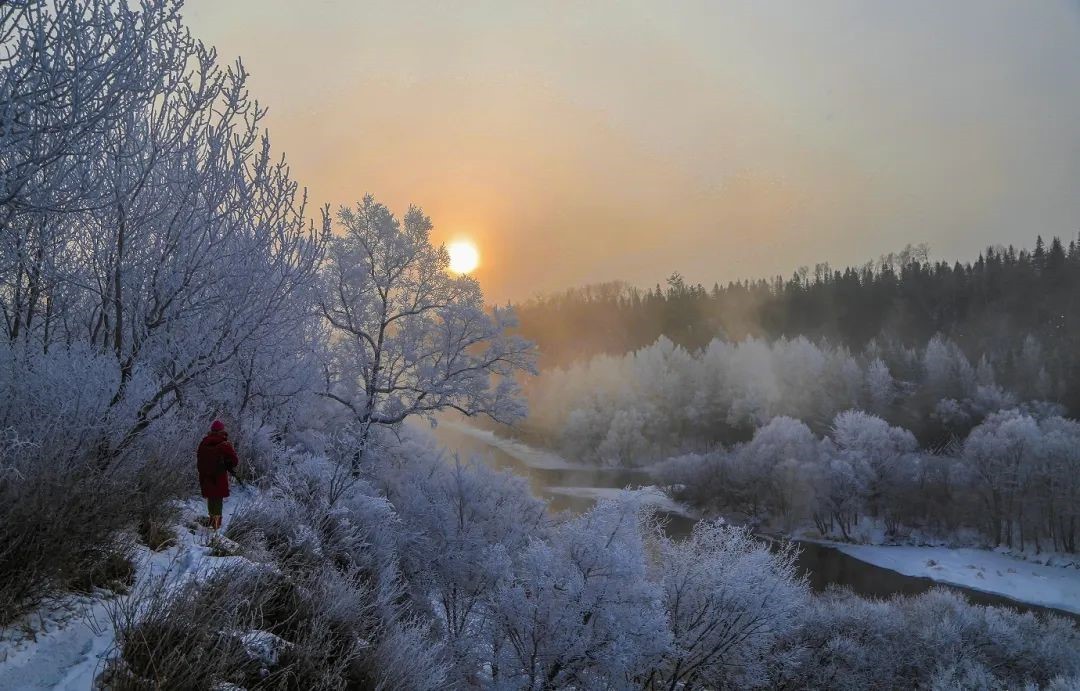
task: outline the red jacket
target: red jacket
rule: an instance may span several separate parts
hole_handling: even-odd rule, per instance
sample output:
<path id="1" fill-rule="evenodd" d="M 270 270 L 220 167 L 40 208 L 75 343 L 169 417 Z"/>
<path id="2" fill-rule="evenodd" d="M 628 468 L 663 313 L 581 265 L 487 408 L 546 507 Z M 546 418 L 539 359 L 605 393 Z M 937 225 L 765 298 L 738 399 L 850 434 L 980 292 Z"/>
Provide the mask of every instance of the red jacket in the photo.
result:
<path id="1" fill-rule="evenodd" d="M 197 452 L 197 465 L 202 496 L 209 498 L 223 498 L 230 496 L 228 476 L 228 471 L 234 469 L 238 464 L 238 457 L 227 436 L 227 432 L 211 432 L 200 443 Z"/>

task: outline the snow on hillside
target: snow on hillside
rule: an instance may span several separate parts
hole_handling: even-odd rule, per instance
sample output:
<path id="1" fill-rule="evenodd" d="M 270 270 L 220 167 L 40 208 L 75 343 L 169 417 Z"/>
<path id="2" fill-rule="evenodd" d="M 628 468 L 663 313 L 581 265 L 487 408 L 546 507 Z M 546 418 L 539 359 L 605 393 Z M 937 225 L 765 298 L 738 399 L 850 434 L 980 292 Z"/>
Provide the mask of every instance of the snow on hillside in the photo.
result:
<path id="1" fill-rule="evenodd" d="M 860 560 L 910 576 L 925 577 L 944 583 L 973 589 L 1032 604 L 1065 610 L 1080 614 L 1080 569 L 1044 565 L 1030 562 L 1002 553 L 972 548 L 859 545 L 828 543 L 846 554 Z"/>
<path id="2" fill-rule="evenodd" d="M 9 637 L 0 644 L 0 691 L 43 689 L 89 689 L 114 641 L 113 631 L 109 622 L 107 603 L 104 599 L 81 598 L 59 611 L 36 613 L 26 623 L 42 627 L 30 637 L 23 631 L 17 631 L 18 637 Z"/>
<path id="3" fill-rule="evenodd" d="M 78 597 L 31 614 L 19 624 L 11 626 L 0 639 L 0 691 L 31 691 L 92 689 L 94 680 L 102 670 L 106 659 L 112 651 L 115 635 L 110 618 L 110 609 L 114 601 L 106 593 L 93 597 Z M 207 535 L 203 530 L 193 534 L 182 525 L 176 527 L 177 546 L 156 553 L 140 545 L 136 555 L 137 577 L 131 592 L 136 592 L 154 579 L 166 579 L 173 585 L 191 578 L 200 578 L 234 557 L 212 557 Z M 223 521 L 226 526 L 236 510 L 250 499 L 248 491 L 238 487 L 225 503 Z M 201 500 L 191 500 L 185 504 L 181 523 L 186 524 L 206 510 Z"/>

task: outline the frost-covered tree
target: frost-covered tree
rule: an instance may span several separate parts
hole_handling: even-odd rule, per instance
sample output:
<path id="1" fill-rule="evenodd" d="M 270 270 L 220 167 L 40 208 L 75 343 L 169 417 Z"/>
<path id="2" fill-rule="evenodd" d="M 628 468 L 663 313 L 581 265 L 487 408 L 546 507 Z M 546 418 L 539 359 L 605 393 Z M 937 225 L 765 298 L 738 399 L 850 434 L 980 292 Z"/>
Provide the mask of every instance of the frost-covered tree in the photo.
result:
<path id="1" fill-rule="evenodd" d="M 1022 509 L 1022 496 L 1030 475 L 1032 460 L 1040 441 L 1039 427 L 1035 419 L 1016 410 L 993 414 L 972 431 L 964 443 L 963 455 L 975 479 L 975 485 L 983 505 L 990 534 L 995 546 L 1004 543 L 1012 545 L 1019 513 Z"/>
<path id="2" fill-rule="evenodd" d="M 319 381 L 283 383 L 276 372 L 301 373 L 282 334 L 309 332 L 314 308 L 311 291 L 323 248 L 323 229 L 309 219 L 303 195 L 284 161 L 272 152 L 263 124 L 265 109 L 249 97 L 243 65 L 221 65 L 214 51 L 191 36 L 180 20 L 181 3 L 170 0 L 32 0 L 0 3 L 0 298 L 1 426 L 10 433 L 0 444 L 2 525 L 16 526 L 1 536 L 0 573 L 13 563 L 33 581 L 20 601 L 64 581 L 66 572 L 110 555 L 118 528 L 151 518 L 190 479 L 188 462 L 181 477 L 178 457 L 207 416 L 229 410 L 261 418 L 252 408 L 280 407 L 290 391 Z M 41 527 L 24 517 L 46 513 L 51 520 Z"/>
<path id="3" fill-rule="evenodd" d="M 1035 528 L 1032 532 L 1037 550 L 1041 546 L 1038 539 L 1045 528 L 1049 533 L 1049 542 L 1052 549 L 1076 553 L 1080 548 L 1078 537 L 1080 533 L 1080 422 L 1054 416 L 1039 422 L 1042 435 L 1035 475 L 1031 484 L 1032 494 L 1037 503 Z"/>
<path id="4" fill-rule="evenodd" d="M 304 198 L 284 161 L 273 154 L 262 126 L 265 109 L 249 98 L 243 65 L 222 66 L 214 51 L 194 39 L 179 21 L 179 3 L 151 0 L 140 3 L 71 1 L 4 5 L 6 61 L 0 65 L 6 105 L 1 155 L 5 158 L 4 226 L 0 287 L 8 343 L 28 359 L 36 353 L 86 343 L 95 354 L 110 355 L 107 371 L 112 390 L 96 447 L 104 463 L 131 445 L 150 425 L 179 408 L 214 407 L 233 361 L 254 344 L 303 327 L 324 238 L 307 217 Z"/>
<path id="5" fill-rule="evenodd" d="M 411 452 L 409 465 L 394 473 L 383 471 L 389 495 L 406 519 L 408 529 L 416 535 L 410 550 L 403 557 L 418 601 L 433 604 L 433 614 L 446 638 L 456 669 L 472 669 L 488 658 L 484 650 L 490 639 L 490 607 L 495 591 L 512 578 L 514 557 L 527 547 L 531 540 L 541 535 L 547 524 L 543 504 L 530 495 L 525 479 L 507 472 L 497 473 L 479 463 L 450 462 L 426 449 Z"/>
<path id="6" fill-rule="evenodd" d="M 499 689 L 629 688 L 659 661 L 669 642 L 658 584 L 649 577 L 644 541 L 652 532 L 648 509 L 631 495 L 615 501 L 603 501 L 584 514 L 559 526 L 547 541 L 534 541 L 518 556 L 515 579 L 504 584 L 496 594 L 491 615 L 496 638 L 492 646 L 492 687 Z"/>
<path id="7" fill-rule="evenodd" d="M 737 448 L 732 457 L 732 476 L 742 492 L 742 503 L 751 515 L 757 514 L 761 506 L 774 514 L 790 520 L 798 502 L 807 502 L 806 469 L 819 463 L 820 441 L 804 423 L 786 416 L 775 418 L 755 432 L 753 439 Z"/>
<path id="8" fill-rule="evenodd" d="M 880 418 L 858 411 L 846 411 L 836 416 L 831 431 L 831 438 L 838 452 L 860 477 L 860 485 L 865 488 L 865 495 L 862 499 L 867 513 L 872 517 L 877 517 L 881 512 L 884 497 L 898 476 L 898 466 L 911 460 L 904 457 L 916 451 L 919 446 L 914 436 L 908 431 L 898 427 L 893 427 Z"/>
<path id="9" fill-rule="evenodd" d="M 816 526 L 822 534 L 830 534 L 834 527 L 838 527 L 844 540 L 852 540 L 852 530 L 865 506 L 863 500 L 866 493 L 865 478 L 860 475 L 850 460 L 842 455 L 825 450 L 822 462 L 811 469 L 810 478 L 814 493 L 815 505 L 813 516 Z"/>
<path id="10" fill-rule="evenodd" d="M 186 51 L 178 21 L 179 4 L 162 0 L 141 3 L 31 0 L 0 3 L 0 300 L 7 339 L 41 347 L 41 338 L 49 339 L 65 300 L 64 279 L 71 279 L 69 262 L 75 259 L 68 247 L 73 214 L 108 204 L 103 177 L 94 168 L 104 134 L 130 113 L 144 111 L 167 81 L 166 75 L 182 67 Z"/>
<path id="11" fill-rule="evenodd" d="M 813 598 L 780 644 L 772 650 L 775 674 L 767 688 L 825 688 L 852 691 L 870 688 L 994 689 L 1003 688 L 1063 689 L 1073 686 L 1067 678 L 1054 683 L 1055 677 L 1075 675 L 1080 668 L 1080 657 L 1077 653 L 1078 631 L 1070 622 L 1060 618 L 1043 619 L 1006 608 L 982 607 L 968 604 L 961 595 L 941 588 L 917 596 L 878 600 L 863 599 L 838 589 Z"/>
<path id="12" fill-rule="evenodd" d="M 1055 549 L 1077 551 L 1076 537 L 1080 523 L 1075 507 L 1080 483 L 1077 479 L 1080 468 L 1080 423 L 1056 416 L 1040 417 L 1015 409 L 991 415 L 971 432 L 963 444 L 962 458 L 966 474 L 957 477 L 958 482 L 969 483 L 978 499 L 992 543 L 1042 550 L 1048 541 Z"/>
<path id="13" fill-rule="evenodd" d="M 118 118 L 149 103 L 184 50 L 176 43 L 180 3 L 169 0 L 143 0 L 137 3 L 97 2 L 86 0 L 27 1 L 0 3 L 0 138 L 0 227 L 6 228 L 19 213 L 78 209 L 102 200 L 96 198 L 96 179 L 88 165 L 103 133 Z"/>
<path id="14" fill-rule="evenodd" d="M 468 276 L 451 274 L 446 248 L 433 246 L 428 235 L 433 225 L 420 209 L 412 206 L 401 220 L 368 195 L 354 209 L 342 208 L 338 215 L 342 233 L 332 241 L 322 276 L 321 312 L 330 326 L 332 357 L 325 367 L 325 395 L 349 409 L 359 429 L 360 456 L 372 425 L 395 426 L 411 416 L 432 418 L 439 410 L 452 409 L 469 416 L 484 415 L 501 422 L 513 422 L 526 412 L 518 394 L 517 374 L 533 371 L 533 345 L 506 332 L 516 323 L 509 307 L 486 311 L 478 282 Z"/>
<path id="15" fill-rule="evenodd" d="M 700 688 L 750 688 L 764 684 L 767 663 L 761 652 L 769 649 L 777 637 L 794 625 L 807 597 L 806 585 L 796 577 L 795 549 L 789 546 L 774 552 L 744 529 L 713 520 L 698 522 L 688 540 L 662 539 L 657 560 L 658 577 L 664 590 L 664 603 L 673 642 L 663 660 L 649 675 L 644 686 L 649 689 Z"/>
<path id="16" fill-rule="evenodd" d="M 923 365 L 925 372 L 925 382 L 930 394 L 938 398 L 948 397 L 963 398 L 974 389 L 976 375 L 975 371 L 961 349 L 954 342 L 936 335 L 928 343 L 923 355 Z"/>
<path id="17" fill-rule="evenodd" d="M 879 357 L 872 360 L 866 368 L 865 379 L 866 400 L 870 410 L 879 414 L 887 414 L 897 398 L 898 393 L 895 381 L 886 363 Z"/>
<path id="18" fill-rule="evenodd" d="M 216 385 L 225 366 L 257 342 L 269 344 L 283 332 L 302 329 L 306 311 L 299 300 L 313 283 L 324 237 L 306 218 L 304 202 L 283 161 L 275 158 L 260 124 L 265 111 L 247 97 L 243 67 L 219 69 L 212 54 L 193 43 L 189 58 L 196 66 L 185 86 L 161 95 L 149 124 L 131 120 L 110 134 L 101 164 L 110 184 L 111 205 L 93 213 L 80 242 L 88 258 L 91 285 L 83 334 L 113 352 L 120 366 L 116 400 L 133 399 L 136 421 L 123 440 L 169 410 L 192 384 Z M 137 376 L 153 372 L 152 382 L 138 394 Z"/>

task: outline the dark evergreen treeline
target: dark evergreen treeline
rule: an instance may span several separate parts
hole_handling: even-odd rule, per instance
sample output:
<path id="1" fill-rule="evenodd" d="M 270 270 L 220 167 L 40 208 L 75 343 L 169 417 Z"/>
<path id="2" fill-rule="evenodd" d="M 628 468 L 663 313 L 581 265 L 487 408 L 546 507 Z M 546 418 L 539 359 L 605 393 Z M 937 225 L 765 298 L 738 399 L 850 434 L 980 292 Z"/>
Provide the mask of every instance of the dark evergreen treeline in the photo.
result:
<path id="1" fill-rule="evenodd" d="M 1017 358 L 1038 355 L 1051 383 L 1039 396 L 1063 404 L 1072 416 L 1080 413 L 1080 255 L 1078 240 L 1064 243 L 1056 237 L 1046 244 L 1040 236 L 1032 250 L 990 246 L 972 263 L 931 262 L 926 246 L 910 247 L 861 266 L 837 270 L 826 264 L 800 268 L 789 278 L 733 282 L 708 288 L 687 283 L 678 273 L 669 278 L 666 286 L 643 291 L 620 283 L 591 286 L 531 301 L 519 306 L 522 334 L 540 344 L 543 366 L 560 365 L 601 353 L 622 353 L 652 344 L 661 334 L 689 349 L 699 349 L 718 336 L 731 340 L 803 335 L 861 350 L 873 341 L 908 347 L 920 346 L 939 333 L 958 343 L 973 363 L 984 357 L 993 364 L 1002 383 L 1019 391 L 1030 390 L 1032 381 L 1009 381 L 1022 370 L 1010 366 Z"/>

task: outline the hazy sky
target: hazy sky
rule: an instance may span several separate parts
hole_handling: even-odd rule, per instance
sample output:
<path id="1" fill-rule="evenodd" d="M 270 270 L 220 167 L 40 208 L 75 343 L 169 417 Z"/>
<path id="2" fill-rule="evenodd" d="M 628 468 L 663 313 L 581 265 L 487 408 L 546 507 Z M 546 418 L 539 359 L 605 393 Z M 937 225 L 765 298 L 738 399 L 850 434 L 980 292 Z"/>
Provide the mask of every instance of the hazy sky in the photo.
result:
<path id="1" fill-rule="evenodd" d="M 438 241 L 469 237 L 481 248 L 483 264 L 477 274 L 491 300 L 517 299 L 574 285 L 616 279 L 649 286 L 675 271 L 703 283 L 792 272 L 798 265 L 858 263 L 910 243 L 929 242 L 935 258 L 972 258 L 988 243 L 1030 244 L 1035 234 L 1074 236 L 1080 227 L 1080 5 L 1075 1 L 865 2 L 440 2 L 304 0 L 188 0 L 186 19 L 199 37 L 217 46 L 225 59 L 243 56 L 254 94 L 269 107 L 271 135 L 315 200 L 341 205 L 371 192 L 401 213 L 411 200 L 433 216 Z"/>

